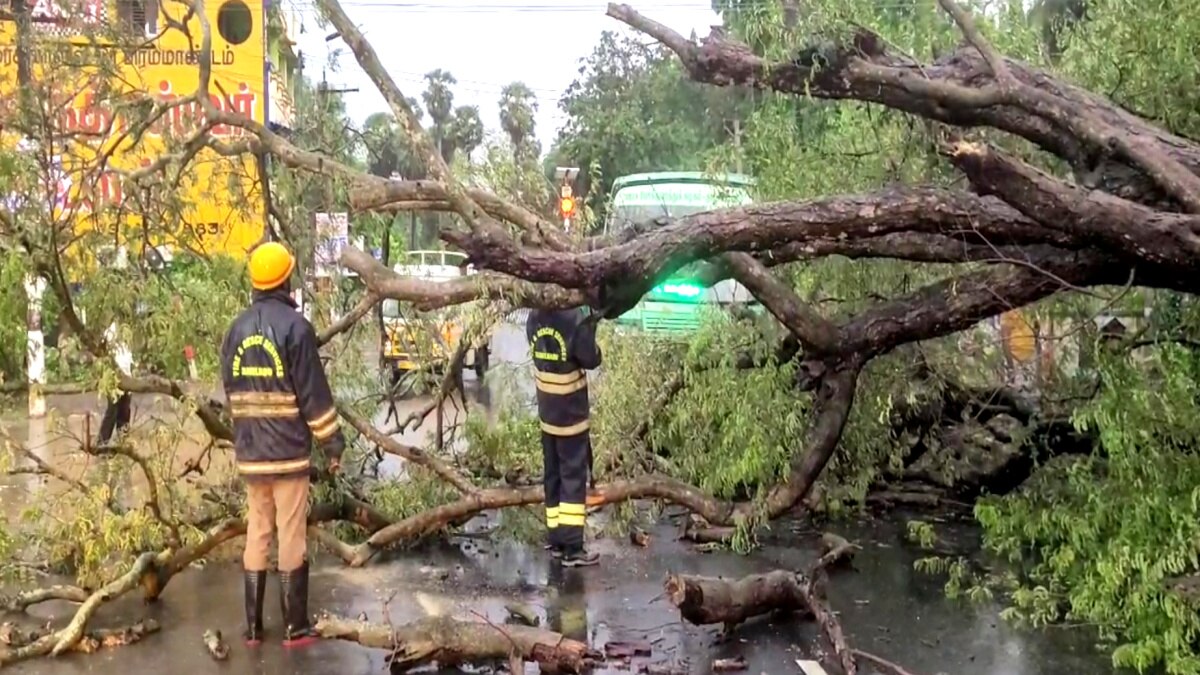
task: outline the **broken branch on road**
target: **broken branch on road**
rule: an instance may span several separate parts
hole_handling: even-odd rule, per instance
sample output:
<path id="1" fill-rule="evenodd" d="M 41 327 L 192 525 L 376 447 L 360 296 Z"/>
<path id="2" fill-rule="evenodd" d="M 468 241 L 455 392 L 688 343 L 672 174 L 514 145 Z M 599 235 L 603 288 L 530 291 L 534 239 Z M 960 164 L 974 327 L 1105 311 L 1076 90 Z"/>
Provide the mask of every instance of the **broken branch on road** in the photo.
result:
<path id="1" fill-rule="evenodd" d="M 550 672 L 580 673 L 604 657 L 584 643 L 566 637 L 556 632 L 534 627 L 508 624 L 502 626 L 486 621 L 466 621 L 445 617 L 433 617 L 395 626 L 358 621 L 332 615 L 325 615 L 316 620 L 315 629 L 323 638 L 352 641 L 369 648 L 389 650 L 392 669 L 403 672 L 422 666 L 438 665 L 443 667 L 470 664 L 506 663 L 514 653 L 522 662 L 534 662 Z"/>

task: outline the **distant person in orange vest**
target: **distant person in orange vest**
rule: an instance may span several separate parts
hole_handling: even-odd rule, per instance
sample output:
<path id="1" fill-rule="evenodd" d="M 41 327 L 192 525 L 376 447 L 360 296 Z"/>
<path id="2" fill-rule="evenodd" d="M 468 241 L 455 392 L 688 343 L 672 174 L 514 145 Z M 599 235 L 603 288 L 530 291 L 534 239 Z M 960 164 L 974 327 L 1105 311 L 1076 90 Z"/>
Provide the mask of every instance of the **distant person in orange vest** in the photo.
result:
<path id="1" fill-rule="evenodd" d="M 252 250 L 248 267 L 254 292 L 251 306 L 234 320 L 222 346 L 222 379 L 233 418 L 237 467 L 246 484 L 248 509 L 246 543 L 243 557 L 247 629 L 244 636 L 249 645 L 258 645 L 263 638 L 262 608 L 273 528 L 278 534 L 278 563 L 285 648 L 303 645 L 317 639 L 307 611 L 309 571 L 306 539 L 311 445 L 314 440 L 322 447 L 331 473 L 337 473 L 345 444 L 331 390 L 319 356 L 319 346 L 313 326 L 298 311 L 290 293 L 290 277 L 296 264 L 293 255 L 282 245 L 271 241 Z"/>

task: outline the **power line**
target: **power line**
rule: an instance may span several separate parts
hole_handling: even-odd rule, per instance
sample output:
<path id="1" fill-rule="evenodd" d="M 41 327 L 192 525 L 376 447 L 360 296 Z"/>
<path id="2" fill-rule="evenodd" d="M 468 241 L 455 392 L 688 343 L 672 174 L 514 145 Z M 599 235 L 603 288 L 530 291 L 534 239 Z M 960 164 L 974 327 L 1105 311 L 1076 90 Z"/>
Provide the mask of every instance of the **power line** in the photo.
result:
<path id="1" fill-rule="evenodd" d="M 453 92 L 466 92 L 474 94 L 489 95 L 499 94 L 498 90 L 489 90 L 466 87 L 457 87 L 450 90 Z M 549 103 L 552 102 L 556 104 L 562 99 L 559 97 L 541 96 L 537 96 L 536 100 L 539 104 L 545 102 Z"/>
<path id="2" fill-rule="evenodd" d="M 494 81 L 486 81 L 455 78 L 456 83 L 471 86 L 481 86 L 487 88 L 495 88 L 499 90 L 512 83 L 512 81 L 502 83 Z M 413 71 L 403 71 L 389 70 L 388 72 L 395 78 L 424 82 L 426 74 Z M 537 87 L 521 82 L 533 93 L 541 92 L 549 95 L 556 96 L 560 95 L 560 90 L 552 87 Z M 453 90 L 457 85 L 452 85 L 449 87 Z"/>
<path id="3" fill-rule="evenodd" d="M 451 14 L 472 13 L 504 13 L 527 12 L 562 13 L 593 13 L 604 14 L 607 10 L 607 3 L 587 4 L 574 4 L 552 3 L 541 4 L 519 3 L 494 4 L 472 3 L 447 3 L 409 2 L 402 0 L 344 0 L 342 6 L 367 7 L 399 10 L 415 13 Z M 668 2 L 653 4 L 653 10 L 665 10 L 678 9 L 702 11 L 712 11 L 711 6 L 700 2 Z M 293 5 L 316 7 L 316 3 L 310 0 L 304 0 Z"/>
<path id="4" fill-rule="evenodd" d="M 407 2 L 403 0 L 345 0 L 339 4 L 345 7 L 354 7 L 393 10 L 414 14 L 473 14 L 528 13 L 562 14 L 585 13 L 604 15 L 607 10 L 607 4 L 530 4 L 526 3 L 494 4 L 465 3 L 461 4 L 439 4 L 424 2 Z M 715 13 L 710 4 L 695 2 L 657 2 L 645 8 L 647 12 L 682 10 Z M 869 4 L 872 9 L 913 9 L 913 3 L 902 0 L 878 0 Z M 775 0 L 754 0 L 749 2 L 742 2 L 736 11 L 752 11 L 759 8 L 770 8 Z M 315 0 L 302 0 L 291 4 L 296 7 L 317 8 Z"/>

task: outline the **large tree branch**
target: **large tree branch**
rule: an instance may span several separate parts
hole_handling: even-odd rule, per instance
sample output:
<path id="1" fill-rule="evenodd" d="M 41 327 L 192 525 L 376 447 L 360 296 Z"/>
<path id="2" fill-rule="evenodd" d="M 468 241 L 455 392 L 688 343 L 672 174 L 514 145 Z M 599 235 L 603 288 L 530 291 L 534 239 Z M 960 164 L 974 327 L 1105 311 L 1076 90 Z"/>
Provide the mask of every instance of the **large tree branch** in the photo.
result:
<path id="1" fill-rule="evenodd" d="M 968 176 L 975 187 L 984 193 L 994 195 L 1015 206 L 1027 216 L 1049 228 L 1062 230 L 1082 240 L 1094 240 L 1113 251 L 1128 251 L 1133 258 L 1195 274 L 1200 251 L 1200 216 L 1166 213 L 1099 191 L 1084 191 L 982 143 L 958 142 L 950 150 L 951 158 Z"/>
<path id="2" fill-rule="evenodd" d="M 382 433 L 366 420 L 345 406 L 338 405 L 340 415 L 366 438 L 387 452 L 430 470 L 464 494 L 473 494 L 479 491 L 468 479 L 445 462 L 419 448 L 401 443 Z"/>
<path id="3" fill-rule="evenodd" d="M 331 615 L 322 615 L 316 622 L 315 629 L 323 638 L 353 641 L 365 647 L 387 650 L 392 671 L 405 672 L 435 663 L 441 666 L 503 662 L 515 655 L 517 663 L 536 662 L 543 666 L 541 672 L 568 673 L 586 672 L 590 663 L 603 659 L 586 644 L 545 629 L 515 625 L 498 625 L 488 621 L 462 621 L 447 617 L 433 617 L 395 626 L 388 624 L 373 624 Z"/>
<path id="4" fill-rule="evenodd" d="M 953 0 L 939 0 L 939 4 L 957 23 L 969 43 L 977 49 L 988 65 L 1005 102 L 1032 114 L 1043 116 L 1099 149 L 1107 148 L 1113 150 L 1133 167 L 1141 170 L 1157 182 L 1161 188 L 1193 213 L 1200 211 L 1200 178 L 1176 160 L 1134 134 L 1127 135 L 1098 116 L 1082 113 L 1061 99 L 1015 78 L 1004 60 L 977 28 L 971 14 Z"/>
<path id="5" fill-rule="evenodd" d="M 808 495 L 836 449 L 852 408 L 861 361 L 854 361 L 835 363 L 832 371 L 824 374 L 817 388 L 803 452 L 793 452 L 789 474 L 783 482 L 771 489 L 766 498 L 764 510 L 768 518 L 775 518 L 787 512 Z M 741 515 L 750 516 L 753 509 L 748 503 L 740 508 Z"/>
<path id="6" fill-rule="evenodd" d="M 788 478 L 768 494 L 764 509 L 768 518 L 778 517 L 792 508 L 806 496 L 834 452 L 852 406 L 859 366 L 857 361 L 839 361 L 831 364 L 828 372 L 822 378 L 815 398 L 812 419 L 802 450 L 797 450 Z M 353 566 L 365 565 L 380 551 L 396 543 L 428 535 L 483 511 L 542 503 L 544 496 L 541 486 L 515 489 L 487 489 L 464 493 L 460 499 L 427 510 L 377 531 L 365 543 L 353 548 L 345 558 Z M 717 499 L 693 486 L 668 476 L 648 475 L 631 480 L 619 481 L 597 486 L 588 499 L 589 505 L 595 506 L 639 499 L 659 499 L 686 507 L 713 525 L 733 525 L 753 519 L 760 510 L 756 502 L 734 502 Z"/>
<path id="7" fill-rule="evenodd" d="M 763 251 L 801 242 L 840 240 L 849 241 L 901 233 L 936 234 L 990 246 L 1044 244 L 1073 248 L 1083 245 L 1068 234 L 1044 228 L 997 199 L 935 188 L 891 188 L 868 194 L 830 197 L 812 200 L 765 203 L 701 213 L 675 220 L 629 241 L 574 254 L 535 249 L 488 248 L 485 241 L 466 239 L 458 242 L 477 265 L 530 281 L 558 284 L 570 288 L 592 288 L 636 281 L 634 290 L 644 292 L 667 275 L 696 260 L 714 257 L 728 251 Z"/>
<path id="8" fill-rule="evenodd" d="M 350 191 L 350 206 L 357 211 L 390 211 L 421 210 L 454 211 L 443 185 L 436 181 L 411 180 L 403 181 L 388 180 L 363 184 Z M 570 250 L 572 246 L 560 227 L 521 206 L 480 188 L 467 188 L 466 192 L 482 209 L 495 218 L 509 222 L 536 236 L 538 242 L 559 250 Z"/>
<path id="9" fill-rule="evenodd" d="M 724 262 L 731 267 L 736 279 L 744 286 L 796 337 L 807 350 L 822 353 L 828 353 L 834 350 L 837 333 L 836 327 L 798 297 L 793 290 L 772 276 L 769 270 L 750 255 L 743 253 L 731 253 L 723 256 Z"/>
<path id="10" fill-rule="evenodd" d="M 1200 146 L 1167 132 L 1117 106 L 1109 100 L 1011 59 L 999 59 L 1001 75 L 1018 84 L 999 84 L 993 69 L 974 46 L 965 46 L 928 65 L 888 50 L 882 37 L 862 28 L 848 41 L 806 51 L 790 62 L 772 62 L 755 55 L 745 46 L 716 33 L 697 44 L 626 5 L 609 4 L 608 15 L 662 42 L 676 53 L 693 80 L 721 86 L 742 85 L 819 98 L 867 101 L 959 127 L 992 127 L 1020 136 L 1067 160 L 1090 184 L 1131 200 L 1156 206 L 1168 201 L 1195 211 L 1199 197 L 1196 174 L 1200 172 Z"/>
<path id="11" fill-rule="evenodd" d="M 382 298 L 396 299 L 412 303 L 419 310 L 429 310 L 484 299 L 509 301 L 515 306 L 532 306 L 550 308 L 564 308 L 580 306 L 587 302 L 583 293 L 550 284 L 531 283 L 507 276 L 487 272 L 443 281 L 435 281 L 402 276 L 386 268 L 371 256 L 352 246 L 345 247 L 340 257 L 340 264 L 357 273 L 372 293 Z"/>
<path id="12" fill-rule="evenodd" d="M 1078 252 L 1071 255 L 1056 254 L 1032 257 L 1027 264 L 999 266 L 953 277 L 924 287 L 910 294 L 878 305 L 849 320 L 840 327 L 839 344 L 842 351 L 872 358 L 906 343 L 944 336 L 967 328 L 986 318 L 1029 304 L 1063 290 L 1082 286 L 1126 283 L 1131 272 L 1131 268 L 1112 258 L 1091 252 Z M 1161 280 L 1147 279 L 1151 283 L 1165 283 Z"/>

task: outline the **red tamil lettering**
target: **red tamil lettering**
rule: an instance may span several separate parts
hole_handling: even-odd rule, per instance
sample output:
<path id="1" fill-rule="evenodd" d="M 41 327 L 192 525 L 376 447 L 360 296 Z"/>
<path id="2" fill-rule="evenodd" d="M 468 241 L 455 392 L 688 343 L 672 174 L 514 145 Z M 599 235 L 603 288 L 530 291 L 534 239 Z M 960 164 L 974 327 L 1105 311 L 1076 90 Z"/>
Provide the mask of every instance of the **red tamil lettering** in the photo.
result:
<path id="1" fill-rule="evenodd" d="M 104 101 L 98 100 L 94 93 L 84 93 L 82 104 L 76 105 L 64 102 L 57 117 L 61 132 L 65 134 L 85 134 L 98 135 L 104 133 L 118 132 L 128 127 L 130 121 L 115 115 L 113 109 Z M 195 101 L 180 104 L 181 95 L 175 92 L 170 80 L 161 80 L 153 97 L 156 101 L 172 106 L 149 125 L 148 134 L 156 136 L 170 135 L 181 139 L 204 124 L 206 117 L 203 105 Z M 230 95 L 210 93 L 209 99 L 212 106 L 223 113 L 253 119 L 257 103 L 257 95 L 247 82 L 239 83 L 237 93 Z M 217 124 L 209 131 L 214 137 L 244 136 L 246 131 L 237 125 Z"/>
<path id="2" fill-rule="evenodd" d="M 60 110 L 58 117 L 58 127 L 61 133 L 66 134 L 71 134 L 76 132 L 80 125 L 79 121 L 80 111 L 73 107 L 67 107 Z"/>
<path id="3" fill-rule="evenodd" d="M 98 204 L 99 208 L 110 207 L 119 208 L 123 202 L 123 177 L 119 174 L 113 171 L 106 171 L 98 178 L 97 185 L 99 195 Z"/>
<path id="4" fill-rule="evenodd" d="M 233 96 L 233 108 L 232 112 L 252 119 L 254 115 L 255 102 L 257 98 L 255 92 L 251 91 L 249 85 L 243 82 L 239 86 L 239 93 Z"/>
<path id="5" fill-rule="evenodd" d="M 59 180 L 57 191 L 58 195 L 57 204 L 63 209 L 83 215 L 119 208 L 123 202 L 123 177 L 118 173 L 107 169 L 92 180 L 80 184 L 77 190 L 71 190 L 72 180 Z"/>
<path id="6" fill-rule="evenodd" d="M 112 120 L 112 113 L 107 106 L 96 103 L 93 93 L 86 93 L 83 104 L 80 108 L 78 116 L 78 130 L 83 133 L 96 134 L 108 131 Z"/>

